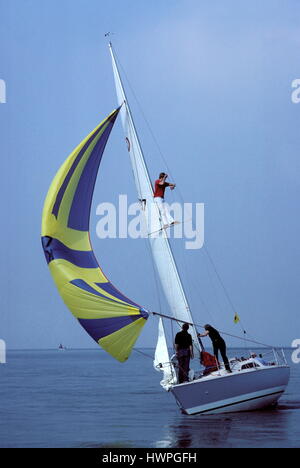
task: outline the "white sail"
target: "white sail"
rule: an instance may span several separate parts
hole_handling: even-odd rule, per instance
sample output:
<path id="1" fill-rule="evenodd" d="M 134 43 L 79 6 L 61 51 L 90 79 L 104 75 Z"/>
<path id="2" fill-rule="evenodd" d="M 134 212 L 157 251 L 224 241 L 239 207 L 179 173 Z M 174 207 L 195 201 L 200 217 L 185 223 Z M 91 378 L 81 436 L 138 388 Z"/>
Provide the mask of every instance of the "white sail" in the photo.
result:
<path id="1" fill-rule="evenodd" d="M 193 323 L 191 312 L 176 265 L 167 236 L 162 224 L 159 210 L 156 204 L 153 200 L 153 189 L 141 147 L 135 127 L 128 102 L 120 76 L 111 43 L 109 44 L 117 93 L 118 102 L 122 107 L 120 112 L 128 150 L 130 155 L 131 163 L 139 199 L 142 205 L 144 211 L 147 227 L 148 236 L 150 243 L 153 257 L 162 286 L 165 295 L 173 316 L 177 319 L 186 322 Z M 195 327 L 190 327 L 190 332 L 193 338 L 195 355 L 199 355 L 199 345 L 196 332 Z"/>
<path id="2" fill-rule="evenodd" d="M 177 379 L 175 370 L 173 365 L 170 361 L 169 353 L 167 345 L 163 323 L 162 318 L 159 319 L 158 333 L 158 337 L 156 349 L 153 363 L 155 370 L 163 372 L 163 379 L 160 383 L 164 389 L 168 390 L 171 386 L 177 383 Z"/>

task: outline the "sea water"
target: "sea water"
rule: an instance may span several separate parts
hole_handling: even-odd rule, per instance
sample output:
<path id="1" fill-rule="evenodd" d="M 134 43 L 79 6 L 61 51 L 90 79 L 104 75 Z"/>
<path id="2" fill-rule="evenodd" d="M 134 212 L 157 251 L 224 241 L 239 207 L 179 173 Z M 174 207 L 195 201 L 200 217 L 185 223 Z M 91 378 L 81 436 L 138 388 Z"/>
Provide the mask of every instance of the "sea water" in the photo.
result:
<path id="1" fill-rule="evenodd" d="M 276 409 L 243 413 L 186 416 L 181 413 L 172 395 L 164 391 L 159 384 L 162 375 L 155 371 L 152 364 L 153 349 L 134 353 L 125 364 L 118 363 L 101 350 L 63 350 L 8 351 L 6 364 L 0 364 L 0 447 L 65 447 L 134 448 L 138 447 L 155 448 L 250 447 L 300 447 L 300 364 L 293 364 L 290 350 L 286 350 L 287 360 L 291 367 L 291 377 L 290 382 Z M 245 355 L 245 350 L 228 350 L 228 356 Z"/>

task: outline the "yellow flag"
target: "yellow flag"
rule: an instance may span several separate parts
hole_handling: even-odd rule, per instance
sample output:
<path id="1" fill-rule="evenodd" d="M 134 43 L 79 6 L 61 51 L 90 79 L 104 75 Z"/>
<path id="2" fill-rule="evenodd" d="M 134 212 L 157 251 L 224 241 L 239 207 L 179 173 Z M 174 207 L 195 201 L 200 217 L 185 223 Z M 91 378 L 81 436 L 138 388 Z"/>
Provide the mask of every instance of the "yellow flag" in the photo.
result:
<path id="1" fill-rule="evenodd" d="M 234 323 L 237 324 L 240 320 L 240 319 L 237 313 L 236 313 L 234 317 Z"/>

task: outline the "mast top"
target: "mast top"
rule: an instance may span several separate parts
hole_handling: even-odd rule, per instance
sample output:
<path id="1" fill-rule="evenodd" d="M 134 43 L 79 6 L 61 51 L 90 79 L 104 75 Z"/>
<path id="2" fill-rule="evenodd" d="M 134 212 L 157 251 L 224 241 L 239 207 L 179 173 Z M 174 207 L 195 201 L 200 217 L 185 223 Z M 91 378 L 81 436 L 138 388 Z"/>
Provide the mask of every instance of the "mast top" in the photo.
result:
<path id="1" fill-rule="evenodd" d="M 103 35 L 105 36 L 103 37 L 109 37 L 115 33 L 113 33 L 109 31 Z M 110 39 L 109 42 L 109 47 L 112 48 L 112 43 Z"/>

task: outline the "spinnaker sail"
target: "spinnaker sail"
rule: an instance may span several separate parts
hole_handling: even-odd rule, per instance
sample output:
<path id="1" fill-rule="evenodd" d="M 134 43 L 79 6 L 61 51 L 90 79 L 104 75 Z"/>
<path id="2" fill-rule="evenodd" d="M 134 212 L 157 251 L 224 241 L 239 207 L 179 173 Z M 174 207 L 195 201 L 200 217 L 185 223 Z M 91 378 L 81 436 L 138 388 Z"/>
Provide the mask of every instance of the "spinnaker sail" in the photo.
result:
<path id="1" fill-rule="evenodd" d="M 89 233 L 89 223 L 92 198 L 98 170 L 106 144 L 120 109 L 118 108 L 99 124 L 75 149 L 66 160 L 57 173 L 49 189 L 44 205 L 42 221 L 42 243 L 46 259 L 52 276 L 60 294 L 65 303 L 82 326 L 97 343 L 117 360 L 124 362 L 128 358 L 135 343 L 148 317 L 147 311 L 118 291 L 106 277 L 98 264 L 91 245 Z"/>

